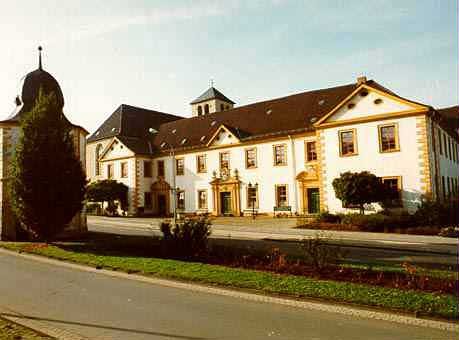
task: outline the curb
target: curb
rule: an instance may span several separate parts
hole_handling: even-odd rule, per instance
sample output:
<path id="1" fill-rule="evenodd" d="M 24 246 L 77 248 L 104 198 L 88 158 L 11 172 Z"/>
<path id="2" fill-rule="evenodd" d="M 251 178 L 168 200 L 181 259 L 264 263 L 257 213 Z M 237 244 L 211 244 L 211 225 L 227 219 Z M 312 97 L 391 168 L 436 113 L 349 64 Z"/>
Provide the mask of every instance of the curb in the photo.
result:
<path id="1" fill-rule="evenodd" d="M 101 274 L 107 276 L 175 288 L 184 289 L 197 292 L 232 297 L 255 302 L 269 303 L 305 309 L 333 313 L 362 318 L 393 322 L 413 326 L 425 327 L 454 332 L 459 332 L 459 324 L 451 322 L 440 321 L 425 319 L 379 311 L 375 311 L 342 305 L 330 304 L 308 301 L 289 299 L 257 294 L 222 288 L 211 287 L 194 283 L 189 283 L 125 273 L 102 269 L 98 269 L 91 267 L 58 260 L 52 259 L 37 255 L 25 254 L 0 248 L 0 253 L 16 256 L 31 260 L 86 272 Z M 56 338 L 66 340 L 87 340 L 83 338 Z"/>
<path id="2" fill-rule="evenodd" d="M 58 340 L 90 340 L 90 339 L 68 331 L 50 325 L 42 321 L 29 317 L 25 317 L 21 314 L 3 307 L 0 307 L 0 313 L 3 318 L 12 322 L 20 325 L 42 334 L 45 335 L 56 338 Z"/>

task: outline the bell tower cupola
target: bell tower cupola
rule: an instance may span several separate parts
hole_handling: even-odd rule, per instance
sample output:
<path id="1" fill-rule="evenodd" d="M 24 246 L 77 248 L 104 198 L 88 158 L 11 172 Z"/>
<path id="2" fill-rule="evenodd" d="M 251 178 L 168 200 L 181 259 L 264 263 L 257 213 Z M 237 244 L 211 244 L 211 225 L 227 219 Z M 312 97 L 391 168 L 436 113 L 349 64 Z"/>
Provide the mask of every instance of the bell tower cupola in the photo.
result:
<path id="1" fill-rule="evenodd" d="M 197 98 L 190 103 L 192 108 L 192 116 L 199 116 L 208 114 L 218 112 L 229 110 L 233 108 L 235 103 L 224 95 L 218 90 L 214 86 L 212 81 L 210 88 Z"/>

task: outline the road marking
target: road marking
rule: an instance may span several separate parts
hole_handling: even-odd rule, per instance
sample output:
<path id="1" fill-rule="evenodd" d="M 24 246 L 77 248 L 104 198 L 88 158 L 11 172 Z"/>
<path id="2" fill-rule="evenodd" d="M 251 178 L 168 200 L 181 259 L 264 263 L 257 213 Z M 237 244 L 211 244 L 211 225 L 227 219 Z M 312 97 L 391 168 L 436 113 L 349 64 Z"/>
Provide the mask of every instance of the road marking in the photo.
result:
<path id="1" fill-rule="evenodd" d="M 448 331 L 459 332 L 459 324 L 447 322 L 424 319 L 378 311 L 362 309 L 336 304 L 329 304 L 318 302 L 281 298 L 245 292 L 223 288 L 212 287 L 199 284 L 174 281 L 170 280 L 112 271 L 104 269 L 98 269 L 78 264 L 56 260 L 36 255 L 19 253 L 12 251 L 0 248 L 0 253 L 2 253 L 57 266 L 93 273 L 104 275 L 116 278 L 125 279 L 168 287 L 175 288 L 184 289 L 197 292 L 237 298 L 256 302 L 276 304 L 310 310 L 341 314 L 354 317 L 386 321 L 409 325 L 438 329 Z"/>

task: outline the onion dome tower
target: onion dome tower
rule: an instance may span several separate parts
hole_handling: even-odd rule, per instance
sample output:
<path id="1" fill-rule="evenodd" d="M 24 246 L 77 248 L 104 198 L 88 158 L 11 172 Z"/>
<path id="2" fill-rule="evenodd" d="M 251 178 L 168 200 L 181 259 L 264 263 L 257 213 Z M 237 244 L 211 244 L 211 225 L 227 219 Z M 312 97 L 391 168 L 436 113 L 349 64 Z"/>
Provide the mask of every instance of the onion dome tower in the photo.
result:
<path id="1" fill-rule="evenodd" d="M 38 68 L 22 78 L 22 88 L 19 95 L 16 98 L 16 108 L 13 113 L 8 119 L 11 121 L 19 121 L 23 113 L 31 110 L 38 97 L 41 88 L 45 95 L 53 92 L 56 97 L 58 105 L 62 109 L 64 105 L 64 97 L 60 86 L 56 79 L 49 73 L 43 69 L 42 62 L 42 48 L 40 45 L 38 48 L 39 53 Z"/>

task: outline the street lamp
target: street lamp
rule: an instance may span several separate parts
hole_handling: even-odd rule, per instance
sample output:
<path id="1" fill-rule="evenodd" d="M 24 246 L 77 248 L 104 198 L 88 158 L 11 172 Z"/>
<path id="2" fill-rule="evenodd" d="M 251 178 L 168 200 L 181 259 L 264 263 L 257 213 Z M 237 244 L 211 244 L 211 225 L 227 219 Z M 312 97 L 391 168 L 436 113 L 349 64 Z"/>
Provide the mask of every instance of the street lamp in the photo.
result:
<path id="1" fill-rule="evenodd" d="M 258 187 L 258 183 L 253 184 L 249 182 L 248 184 L 248 188 L 251 189 L 255 189 L 255 195 L 252 195 L 250 198 L 251 203 L 252 207 L 252 219 L 254 219 L 256 218 L 255 213 L 255 204 L 257 196 Z"/>

